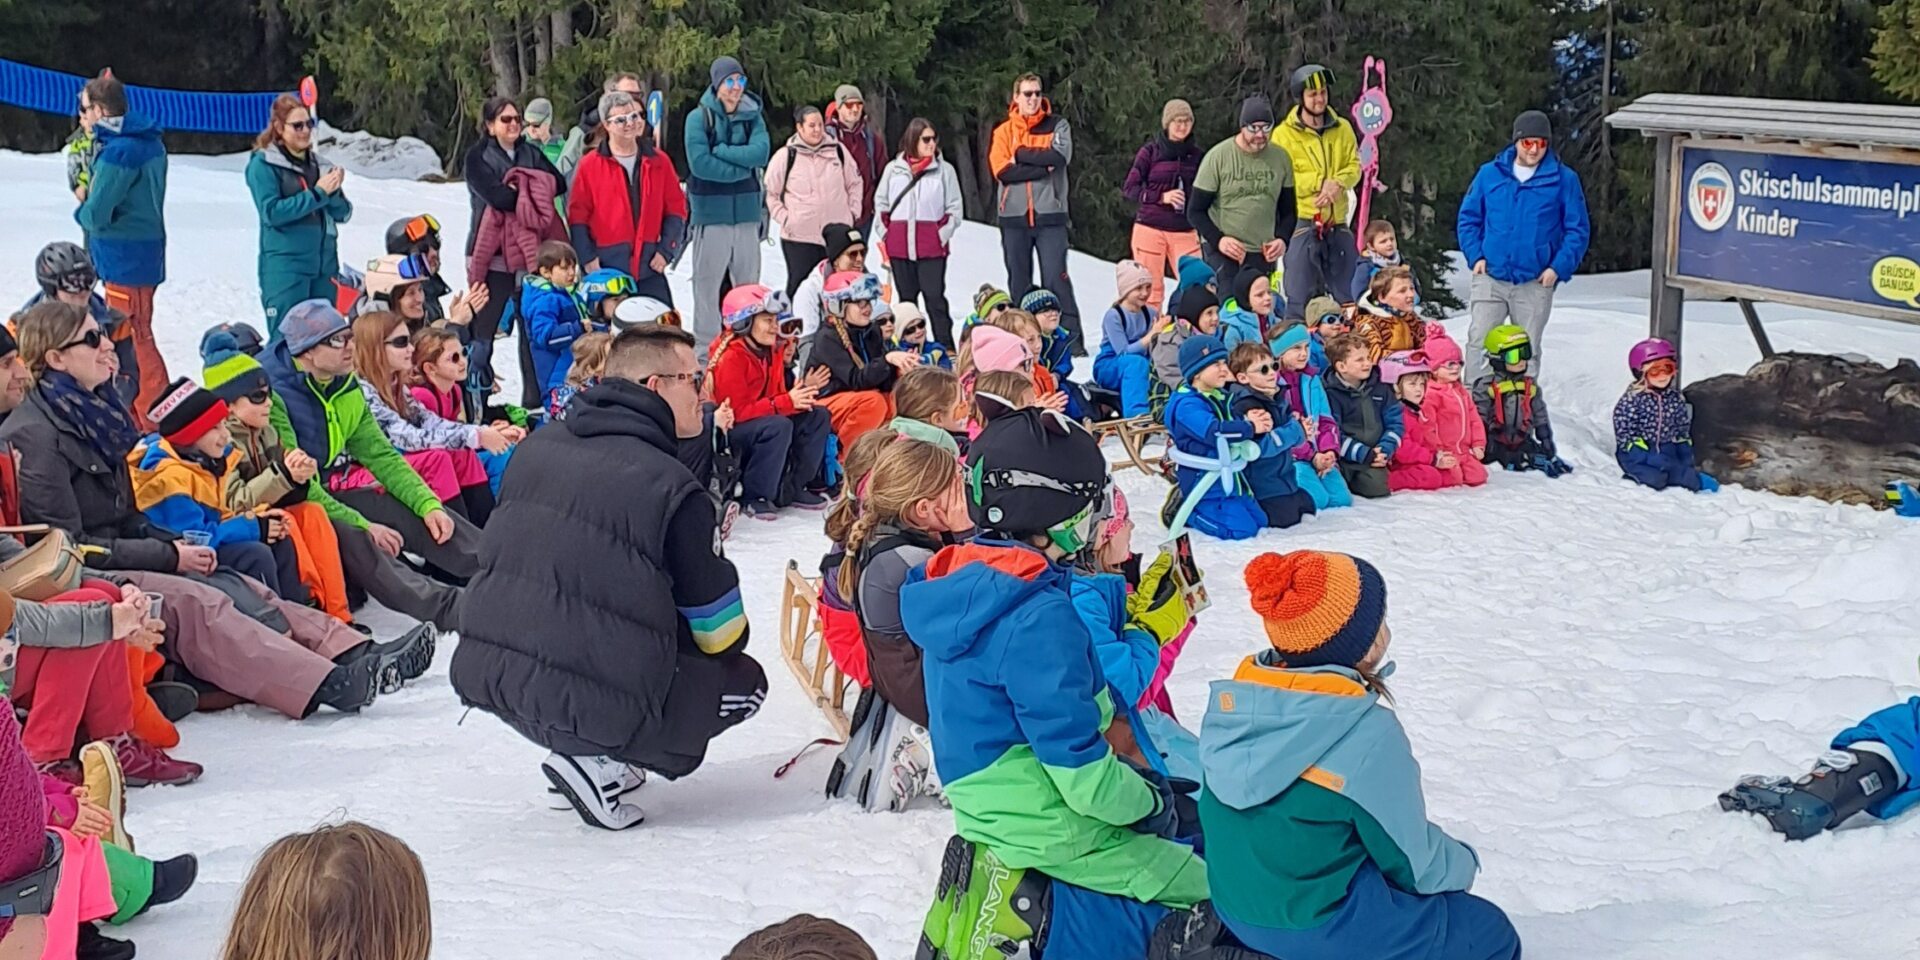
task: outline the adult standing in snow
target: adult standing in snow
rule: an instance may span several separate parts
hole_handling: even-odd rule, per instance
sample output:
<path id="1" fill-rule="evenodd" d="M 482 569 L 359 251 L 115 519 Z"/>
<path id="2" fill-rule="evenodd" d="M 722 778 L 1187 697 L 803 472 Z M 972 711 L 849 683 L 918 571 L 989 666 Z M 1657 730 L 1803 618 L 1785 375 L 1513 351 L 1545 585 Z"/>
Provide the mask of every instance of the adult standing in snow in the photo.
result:
<path id="1" fill-rule="evenodd" d="M 694 334 L 702 351 L 721 333 L 721 299 L 729 287 L 759 282 L 761 258 L 759 243 L 764 236 L 762 174 L 769 161 L 769 136 L 759 100 L 746 92 L 748 79 L 738 59 L 722 55 L 710 65 L 710 84 L 685 122 L 684 141 L 689 170 L 688 183 L 693 239 Z"/>
<path id="2" fill-rule="evenodd" d="M 946 294 L 946 274 L 952 239 L 964 218 L 963 197 L 956 169 L 940 155 L 938 133 L 927 119 L 917 116 L 909 122 L 899 144 L 899 153 L 881 172 L 874 200 L 882 228 L 882 239 L 900 302 L 923 301 L 933 338 L 950 348 L 954 346 L 951 316 Z"/>
<path id="3" fill-rule="evenodd" d="M 548 98 L 538 97 L 528 103 L 524 113 L 524 138 L 539 148 L 565 177 L 572 166 L 561 166 L 561 160 L 565 145 L 565 139 L 556 135 L 553 126 L 553 106 Z"/>
<path id="4" fill-rule="evenodd" d="M 635 279 L 637 295 L 650 297 L 670 306 L 674 303 L 665 272 L 684 247 L 688 216 L 688 202 L 670 158 L 654 145 L 641 104 L 629 93 L 615 91 L 603 94 L 598 106 L 607 138 L 582 158 L 575 170 L 568 215 L 572 245 L 586 274 L 604 268 L 621 270 Z"/>
<path id="5" fill-rule="evenodd" d="M 260 220 L 258 276 L 269 339 L 277 332 L 282 315 L 295 304 L 310 299 L 334 300 L 336 292 L 338 225 L 349 221 L 353 208 L 343 190 L 345 169 L 322 161 L 312 149 L 315 123 L 308 108 L 295 95 L 283 93 L 273 101 L 269 125 L 257 138 L 244 175 Z"/>
<path id="6" fill-rule="evenodd" d="M 781 245 L 787 269 L 786 294 L 791 297 L 813 268 L 827 257 L 822 228 L 831 223 L 850 224 L 864 233 L 865 227 L 858 220 L 864 187 L 862 176 L 849 150 L 828 134 L 821 110 L 807 104 L 796 111 L 796 132 L 770 160 L 765 183 L 767 209 L 773 220 L 781 224 Z"/>
<path id="7" fill-rule="evenodd" d="M 603 125 L 597 101 L 582 113 L 579 124 L 569 132 L 561 149 L 560 158 L 555 161 L 557 167 L 571 180 L 578 163 L 587 151 L 598 146 L 603 137 Z M 646 94 L 639 74 L 630 72 L 618 72 L 608 76 L 602 85 L 602 94 L 618 91 L 629 94 L 638 102 L 644 102 Z"/>
<path id="8" fill-rule="evenodd" d="M 1006 120 L 994 129 L 988 159 L 998 187 L 996 204 L 1010 296 L 1018 297 L 1033 289 L 1033 262 L 1037 254 L 1043 286 L 1055 293 L 1061 303 L 1061 323 L 1070 333 L 1074 355 L 1085 355 L 1079 311 L 1066 264 L 1069 241 L 1068 168 L 1073 152 L 1070 125 L 1054 113 L 1038 76 L 1029 72 L 1016 79 Z"/>
<path id="9" fill-rule="evenodd" d="M 1272 146 L 1269 140 L 1275 116 L 1266 97 L 1256 94 L 1241 103 L 1237 134 L 1211 148 L 1200 163 L 1186 207 L 1188 221 L 1206 242 L 1205 258 L 1217 277 L 1232 278 L 1248 267 L 1272 268 L 1284 252 L 1297 220 L 1292 162 L 1285 150 Z"/>
<path id="10" fill-rule="evenodd" d="M 851 84 L 842 84 L 836 88 L 833 103 L 828 106 L 825 116 L 826 133 L 849 151 L 862 182 L 862 196 L 852 224 L 864 233 L 868 231 L 876 212 L 875 203 L 876 189 L 882 166 L 887 160 L 880 137 L 871 129 L 864 108 L 864 98 L 859 88 Z"/>
<path id="11" fill-rule="evenodd" d="M 481 109 L 481 129 L 485 135 L 468 150 L 464 162 L 464 178 L 470 194 L 471 221 L 465 253 L 472 258 L 485 210 L 491 208 L 510 218 L 518 215 L 520 189 L 508 182 L 511 169 L 528 169 L 553 177 L 556 195 L 566 193 L 567 182 L 539 148 L 521 138 L 522 117 L 513 99 L 497 96 L 486 100 Z M 469 327 L 473 343 L 469 361 L 483 387 L 490 391 L 496 379 L 492 364 L 493 342 L 499 331 L 503 314 L 510 306 L 517 311 L 520 279 L 499 252 L 489 257 L 484 276 L 488 299 Z M 521 406 L 537 410 L 545 404 L 534 372 L 527 337 L 520 337 Z M 478 271 L 469 269 L 469 280 Z"/>
<path id="12" fill-rule="evenodd" d="M 1164 302 L 1164 276 L 1183 256 L 1200 254 L 1199 235 L 1187 217 L 1188 192 L 1197 178 L 1202 155 L 1190 139 L 1195 119 L 1191 108 L 1185 99 L 1168 100 L 1162 111 L 1162 131 L 1139 149 L 1123 186 L 1123 195 L 1137 204 L 1130 242 L 1133 259 L 1146 267 L 1150 275 L 1149 303 L 1159 311 Z"/>
<path id="13" fill-rule="evenodd" d="M 152 333 L 153 294 L 165 279 L 165 232 L 164 211 L 168 162 L 159 127 L 149 117 L 129 110 L 124 85 L 107 70 L 83 86 L 82 118 L 92 117 L 91 130 L 99 145 L 89 184 L 74 217 L 86 235 L 108 305 L 128 316 L 115 337 L 132 339 L 139 362 L 140 387 L 132 411 L 143 430 L 152 428 L 144 414 L 163 392 L 171 380 Z"/>
<path id="14" fill-rule="evenodd" d="M 1577 174 L 1551 151 L 1552 124 L 1544 112 L 1529 110 L 1515 118 L 1511 145 L 1479 169 L 1460 207 L 1457 223 L 1458 240 L 1466 261 L 1472 265 L 1469 344 L 1479 344 L 1493 327 L 1510 322 L 1525 328 L 1536 352 L 1528 370 L 1536 372 L 1542 337 L 1558 284 L 1572 277 L 1588 248 L 1591 226 L 1582 186 Z M 1489 373 L 1489 360 L 1482 351 L 1469 350 L 1468 382 Z"/>
<path id="15" fill-rule="evenodd" d="M 644 811 L 622 798 L 652 771 L 677 780 L 700 767 L 711 739 L 754 714 L 766 694 L 766 674 L 744 650 L 749 635 L 735 568 L 722 554 L 713 501 L 675 454 L 678 443 L 703 431 L 693 335 L 651 322 L 616 335 L 602 381 L 574 398 L 567 420 L 536 432 L 518 448 L 482 543 L 481 566 L 462 604 L 462 641 L 453 658 L 451 679 L 463 702 L 495 714 L 524 736 L 552 751 L 541 766 L 546 776 L 587 824 L 617 831 L 640 824 Z M 608 497 L 612 490 L 647 491 L 646 497 Z"/>
<path id="16" fill-rule="evenodd" d="M 1294 72 L 1289 87 L 1297 104 L 1272 134 L 1273 145 L 1283 148 L 1292 161 L 1297 220 L 1284 256 L 1284 288 L 1287 318 L 1303 320 L 1305 304 L 1312 298 L 1326 293 L 1347 302 L 1357 252 L 1354 236 L 1347 222 L 1349 207 L 1347 194 L 1360 180 L 1357 141 L 1351 125 L 1329 107 L 1332 72 L 1319 64 L 1307 64 Z"/>

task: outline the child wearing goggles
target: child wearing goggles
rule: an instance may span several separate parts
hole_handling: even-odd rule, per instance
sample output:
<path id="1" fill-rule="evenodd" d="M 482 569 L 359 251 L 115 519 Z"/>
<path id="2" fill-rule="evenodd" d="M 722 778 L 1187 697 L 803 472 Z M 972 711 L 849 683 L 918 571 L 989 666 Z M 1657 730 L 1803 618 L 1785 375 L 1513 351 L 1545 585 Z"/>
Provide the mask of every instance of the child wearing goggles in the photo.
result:
<path id="1" fill-rule="evenodd" d="M 1648 339 L 1631 348 L 1628 367 L 1636 379 L 1617 402 L 1613 415 L 1617 461 L 1626 478 L 1656 490 L 1677 487 L 1696 492 L 1711 492 L 1719 487 L 1716 480 L 1696 468 L 1690 434 L 1692 410 L 1677 384 L 1677 362 L 1674 347 L 1666 340 Z"/>

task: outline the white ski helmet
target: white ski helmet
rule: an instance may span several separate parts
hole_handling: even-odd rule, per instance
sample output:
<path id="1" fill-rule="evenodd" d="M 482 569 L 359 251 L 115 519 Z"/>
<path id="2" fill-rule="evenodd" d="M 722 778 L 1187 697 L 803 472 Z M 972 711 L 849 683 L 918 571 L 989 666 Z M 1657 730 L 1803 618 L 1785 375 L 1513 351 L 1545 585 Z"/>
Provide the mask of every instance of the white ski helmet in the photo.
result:
<path id="1" fill-rule="evenodd" d="M 634 295 L 617 304 L 611 326 L 617 331 L 623 331 L 644 323 L 657 323 L 677 327 L 683 326 L 680 316 L 674 308 L 655 298 Z"/>

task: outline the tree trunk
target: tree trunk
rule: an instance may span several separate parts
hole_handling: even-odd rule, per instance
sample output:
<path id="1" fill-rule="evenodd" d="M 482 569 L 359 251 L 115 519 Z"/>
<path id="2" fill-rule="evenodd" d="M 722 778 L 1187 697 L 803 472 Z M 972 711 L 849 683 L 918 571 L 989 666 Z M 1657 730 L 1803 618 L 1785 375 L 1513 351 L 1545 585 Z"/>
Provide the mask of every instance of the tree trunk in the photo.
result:
<path id="1" fill-rule="evenodd" d="M 279 75 L 281 66 L 285 64 L 289 30 L 286 16 L 279 0 L 261 0 L 260 9 L 263 22 L 263 48 L 273 75 Z"/>
<path id="2" fill-rule="evenodd" d="M 526 31 L 516 17 L 512 26 L 517 72 L 516 97 L 530 89 L 529 63 L 531 59 L 526 44 Z"/>
<path id="3" fill-rule="evenodd" d="M 1602 122 L 1598 126 L 1601 153 L 1610 167 L 1612 162 L 1611 131 L 1604 126 L 1604 118 L 1611 114 L 1610 100 L 1613 65 L 1615 16 L 1613 2 L 1606 0 L 1605 48 L 1603 54 L 1603 67 L 1601 76 L 1600 105 L 1599 116 Z"/>
<path id="4" fill-rule="evenodd" d="M 535 75 L 538 80 L 537 89 L 545 92 L 544 80 L 552 60 L 552 41 L 551 20 L 546 17 L 537 17 L 534 22 L 534 47 Z"/>
<path id="5" fill-rule="evenodd" d="M 572 47 L 574 43 L 571 8 L 555 10 L 549 14 L 551 43 L 554 51 Z"/>
<path id="6" fill-rule="evenodd" d="M 977 219 L 984 208 L 979 200 L 980 194 L 979 179 L 972 146 L 972 137 L 966 134 L 959 134 L 952 138 L 951 150 L 946 154 L 948 161 L 954 165 L 960 182 L 963 199 L 963 214 Z"/>
<path id="7" fill-rule="evenodd" d="M 489 17 L 487 24 L 489 37 L 488 44 L 489 65 L 493 75 L 495 96 L 515 97 L 519 71 L 515 62 L 512 39 L 501 25 Z"/>

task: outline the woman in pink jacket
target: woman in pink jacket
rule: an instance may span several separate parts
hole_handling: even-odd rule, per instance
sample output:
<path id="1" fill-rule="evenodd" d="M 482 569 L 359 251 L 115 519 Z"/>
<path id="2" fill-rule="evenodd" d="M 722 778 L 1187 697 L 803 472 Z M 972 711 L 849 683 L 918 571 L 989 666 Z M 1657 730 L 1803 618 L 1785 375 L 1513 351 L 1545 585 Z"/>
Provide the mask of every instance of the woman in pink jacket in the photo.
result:
<path id="1" fill-rule="evenodd" d="M 766 203 L 772 219 L 781 225 L 781 244 L 787 268 L 786 294 L 791 298 L 811 269 L 827 258 L 822 230 L 829 223 L 854 224 L 862 208 L 864 186 L 857 164 L 839 140 L 827 136 L 822 111 L 809 105 L 796 110 L 797 132 L 770 158 L 765 180 Z"/>

